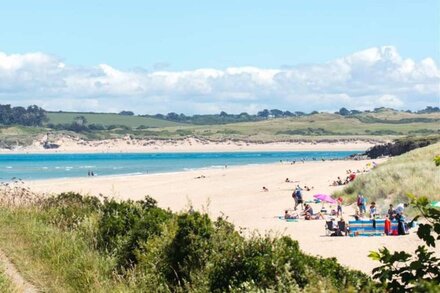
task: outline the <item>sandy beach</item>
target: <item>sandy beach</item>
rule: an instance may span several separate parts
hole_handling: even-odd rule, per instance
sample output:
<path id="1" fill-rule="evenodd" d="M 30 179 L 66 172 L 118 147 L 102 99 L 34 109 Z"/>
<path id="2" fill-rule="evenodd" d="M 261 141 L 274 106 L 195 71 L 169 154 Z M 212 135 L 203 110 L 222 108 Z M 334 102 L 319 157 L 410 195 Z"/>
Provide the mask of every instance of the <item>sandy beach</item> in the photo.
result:
<path id="1" fill-rule="evenodd" d="M 84 194 L 113 196 L 119 199 L 140 199 L 149 194 L 158 201 L 159 206 L 177 211 L 187 210 L 191 204 L 197 210 L 208 212 L 213 219 L 221 215 L 225 216 L 238 227 L 251 231 L 288 235 L 299 241 L 301 247 L 305 252 L 326 257 L 336 257 L 342 264 L 369 273 L 378 264 L 367 257 L 370 251 L 386 246 L 392 250 L 402 250 L 413 251 L 420 242 L 413 231 L 409 236 L 381 237 L 325 237 L 325 220 L 286 222 L 276 217 L 282 215 L 284 210 L 293 207 L 292 190 L 297 184 L 302 185 L 313 186 L 313 190 L 304 192 L 305 200 L 310 200 L 315 193 L 330 193 L 339 187 L 329 185 L 338 176 L 344 177 L 347 169 L 363 170 L 369 161 L 322 161 L 291 164 L 287 163 L 233 167 L 172 173 L 131 176 L 121 176 L 49 180 L 28 182 L 31 189 L 38 192 L 51 193 L 66 191 L 76 191 Z M 347 221 L 353 213 L 353 207 L 344 207 L 344 217 Z M 314 210 L 321 209 L 321 204 L 313 204 Z M 261 191 L 263 186 L 269 188 L 268 192 Z M 294 182 L 285 183 L 286 176 Z M 381 164 L 385 159 L 374 161 Z M 196 178 L 203 174 L 204 178 Z"/>
<path id="2" fill-rule="evenodd" d="M 11 149 L 0 149 L 0 153 L 88 153 L 141 153 L 164 152 L 227 152 L 250 151 L 353 151 L 363 151 L 375 145 L 378 142 L 361 140 L 321 141 L 317 142 L 313 141 L 277 142 L 258 143 L 252 142 L 227 140 L 221 141 L 212 141 L 195 138 L 187 138 L 180 140 L 151 140 L 133 139 L 129 136 L 119 139 L 92 141 L 88 141 L 77 138 L 64 136 L 51 141 L 60 147 L 46 150 L 43 146 L 47 138 L 44 137 L 39 140 L 35 141 L 32 145 L 24 147 L 18 147 Z"/>

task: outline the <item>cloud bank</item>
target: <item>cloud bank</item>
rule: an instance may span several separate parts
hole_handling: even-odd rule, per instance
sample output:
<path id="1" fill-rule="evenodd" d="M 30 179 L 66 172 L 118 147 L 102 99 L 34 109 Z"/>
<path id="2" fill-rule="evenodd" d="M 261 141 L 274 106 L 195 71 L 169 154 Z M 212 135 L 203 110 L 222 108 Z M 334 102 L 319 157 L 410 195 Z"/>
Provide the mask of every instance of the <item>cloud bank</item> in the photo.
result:
<path id="1" fill-rule="evenodd" d="M 165 113 L 173 111 L 187 113 L 217 113 L 223 110 L 234 113 L 246 111 L 252 113 L 265 108 L 276 108 L 293 111 L 334 110 L 343 107 L 354 109 L 368 109 L 382 106 L 403 109 L 421 109 L 428 105 L 438 105 L 440 94 L 440 69 L 432 57 L 417 61 L 401 57 L 394 46 L 383 46 L 365 50 L 321 64 L 302 65 L 272 69 L 252 67 L 233 67 L 222 69 L 203 68 L 189 71 L 143 70 L 119 70 L 107 64 L 102 64 L 92 67 L 83 67 L 65 64 L 61 59 L 44 53 L 10 54 L 0 53 L 0 103 L 11 103 L 15 105 L 37 104 L 49 110 L 106 111 L 132 110 L 138 113 Z"/>

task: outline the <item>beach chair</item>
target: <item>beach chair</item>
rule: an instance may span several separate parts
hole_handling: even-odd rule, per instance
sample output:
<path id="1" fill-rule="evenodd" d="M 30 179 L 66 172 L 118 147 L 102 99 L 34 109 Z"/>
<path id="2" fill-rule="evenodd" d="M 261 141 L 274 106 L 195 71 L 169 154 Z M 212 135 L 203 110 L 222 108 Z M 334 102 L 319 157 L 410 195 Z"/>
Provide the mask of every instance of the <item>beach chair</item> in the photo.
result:
<path id="1" fill-rule="evenodd" d="M 348 232 L 347 226 L 345 221 L 339 221 L 338 224 L 338 230 L 341 234 L 341 236 L 347 236 Z"/>
<path id="2" fill-rule="evenodd" d="M 325 225 L 326 235 L 327 236 L 329 236 L 334 233 L 336 229 L 335 228 L 334 226 L 333 228 L 333 221 L 326 221 Z"/>

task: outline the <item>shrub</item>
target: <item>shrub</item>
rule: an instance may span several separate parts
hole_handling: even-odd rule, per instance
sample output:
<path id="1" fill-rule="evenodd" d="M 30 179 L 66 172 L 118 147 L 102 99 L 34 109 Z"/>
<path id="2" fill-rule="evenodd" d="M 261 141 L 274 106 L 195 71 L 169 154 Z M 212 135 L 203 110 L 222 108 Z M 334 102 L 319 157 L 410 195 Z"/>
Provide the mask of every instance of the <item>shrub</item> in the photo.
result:
<path id="1" fill-rule="evenodd" d="M 196 212 L 195 213 L 183 214 L 179 215 L 177 219 L 177 232 L 171 244 L 167 249 L 167 253 L 169 269 L 167 276 L 168 280 L 175 284 L 181 284 L 191 281 L 190 277 L 192 272 L 202 269 L 208 258 L 213 244 L 210 242 L 214 229 L 211 221 L 207 215 Z"/>
<path id="2" fill-rule="evenodd" d="M 44 210 L 46 211 L 46 217 L 48 221 L 62 229 L 72 229 L 78 227 L 85 218 L 98 211 L 101 207 L 101 203 L 98 198 L 89 196 L 83 196 L 77 193 L 71 192 L 66 193 L 62 193 L 56 196 L 51 197 L 42 202 Z"/>

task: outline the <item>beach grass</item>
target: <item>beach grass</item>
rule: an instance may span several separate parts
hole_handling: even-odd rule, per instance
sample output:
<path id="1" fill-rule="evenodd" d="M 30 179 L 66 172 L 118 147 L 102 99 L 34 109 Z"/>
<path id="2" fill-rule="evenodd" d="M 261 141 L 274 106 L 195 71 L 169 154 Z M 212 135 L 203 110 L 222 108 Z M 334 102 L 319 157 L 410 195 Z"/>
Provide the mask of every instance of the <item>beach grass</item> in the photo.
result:
<path id="1" fill-rule="evenodd" d="M 410 193 L 421 196 L 425 196 L 432 200 L 440 200 L 440 170 L 435 166 L 434 157 L 440 153 L 440 142 L 432 145 L 414 150 L 399 156 L 390 158 L 389 160 L 373 169 L 370 173 L 359 176 L 351 183 L 342 190 L 334 193 L 335 197 L 342 196 L 346 199 L 348 203 L 353 203 L 359 193 L 363 194 L 370 202 L 374 201 L 385 208 L 387 204 L 393 203 L 408 202 L 407 194 Z"/>
<path id="2" fill-rule="evenodd" d="M 2 208 L 0 212 L 0 244 L 2 249 L 15 264 L 26 279 L 45 292 L 123 292 L 129 290 L 114 278 L 111 272 L 114 262 L 111 257 L 101 255 L 92 249 L 85 239 L 76 232 L 64 232 L 52 226 L 44 224 L 39 213 L 35 210 L 17 209 L 13 210 Z"/>

